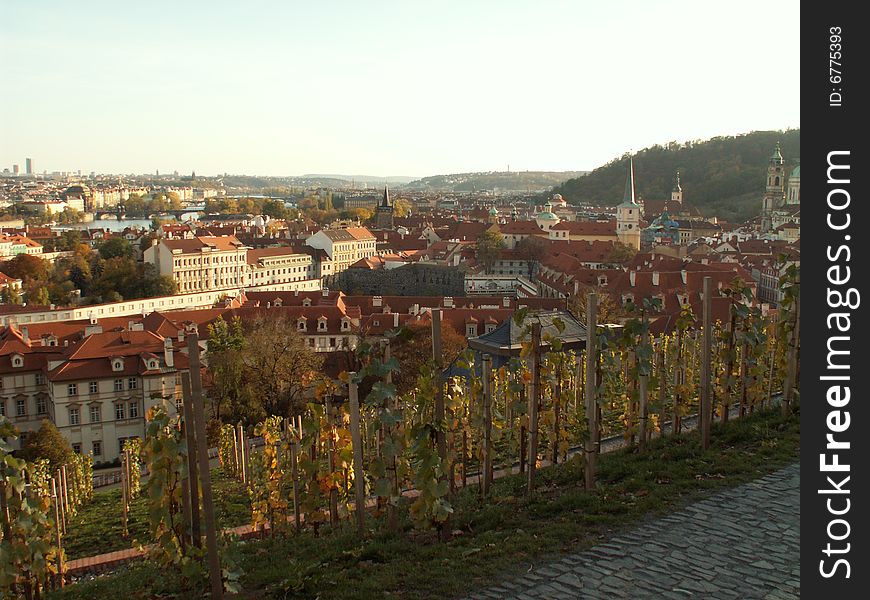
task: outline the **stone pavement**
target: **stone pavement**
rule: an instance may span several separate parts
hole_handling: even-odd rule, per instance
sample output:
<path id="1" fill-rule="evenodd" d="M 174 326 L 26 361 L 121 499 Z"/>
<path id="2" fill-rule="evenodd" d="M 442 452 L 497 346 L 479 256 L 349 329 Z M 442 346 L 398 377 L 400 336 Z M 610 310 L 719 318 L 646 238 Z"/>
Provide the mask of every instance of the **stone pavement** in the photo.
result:
<path id="1" fill-rule="evenodd" d="M 470 595 L 467 600 L 538 599 L 545 600 L 647 598 L 683 600 L 690 598 L 722 600 L 784 600 L 800 597 L 799 585 L 799 464 L 794 464 L 758 480 L 717 493 L 666 517 L 657 519 L 583 552 L 566 556 L 556 562 L 538 565 L 523 575 Z"/>

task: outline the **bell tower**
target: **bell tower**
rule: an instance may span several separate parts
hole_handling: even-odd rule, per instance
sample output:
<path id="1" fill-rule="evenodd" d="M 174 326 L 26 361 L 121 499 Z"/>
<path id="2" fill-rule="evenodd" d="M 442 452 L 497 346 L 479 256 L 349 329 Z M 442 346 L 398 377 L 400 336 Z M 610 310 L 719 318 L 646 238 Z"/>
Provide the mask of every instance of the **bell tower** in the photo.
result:
<path id="1" fill-rule="evenodd" d="M 636 201 L 635 197 L 635 193 L 633 169 L 633 159 L 630 159 L 629 170 L 627 177 L 623 202 L 617 206 L 617 236 L 619 241 L 636 249 L 640 249 L 641 234 L 640 229 L 640 207 Z"/>
<path id="2" fill-rule="evenodd" d="M 783 164 L 783 159 L 779 142 L 777 142 L 775 149 L 769 160 L 767 171 L 767 177 L 764 195 L 762 199 L 761 230 L 764 234 L 772 229 L 772 213 L 783 205 L 785 197 L 785 176 Z"/>
<path id="3" fill-rule="evenodd" d="M 376 213 L 376 224 L 378 229 L 386 230 L 390 230 L 394 228 L 394 206 L 390 198 L 388 187 L 385 186 L 382 202 L 377 206 Z"/>

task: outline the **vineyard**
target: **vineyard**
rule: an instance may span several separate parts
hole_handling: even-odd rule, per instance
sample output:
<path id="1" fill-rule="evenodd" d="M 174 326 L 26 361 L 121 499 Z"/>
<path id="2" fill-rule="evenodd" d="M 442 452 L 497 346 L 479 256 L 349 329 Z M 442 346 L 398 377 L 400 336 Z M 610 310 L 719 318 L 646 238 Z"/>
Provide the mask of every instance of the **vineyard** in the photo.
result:
<path id="1" fill-rule="evenodd" d="M 709 278 L 705 283 L 704 314 L 696 316 L 686 306 L 671 334 L 651 334 L 651 318 L 659 307 L 649 300 L 619 326 L 597 324 L 595 294 L 589 296 L 585 317 L 585 347 L 562 343 L 566 322 L 557 316 L 518 311 L 513 320 L 522 333 L 522 344 L 507 358 L 467 350 L 448 365 L 440 353 L 440 311 L 433 311 L 433 354 L 410 393 L 398 395 L 391 379 L 402 366 L 392 357 L 390 339 L 362 343 L 356 350 L 354 371 L 343 374 L 341 381 L 321 385 L 302 414 L 270 417 L 252 428 L 227 424 L 219 430 L 220 465 L 247 493 L 251 504 L 250 526 L 264 537 L 283 538 L 309 532 L 316 537 L 343 533 L 342 523 L 352 521 L 358 540 L 385 533 L 412 537 L 429 531 L 443 543 L 453 538 L 470 490 L 484 506 L 499 475 L 521 474 L 521 494 L 530 501 L 541 492 L 545 465 L 566 465 L 588 491 L 595 491 L 602 438 L 618 435 L 638 454 L 648 453 L 654 439 L 679 434 L 686 416 L 699 414 L 699 447 L 711 447 L 711 420 L 725 423 L 732 414 L 743 417 L 771 407 L 774 395 L 782 391 L 782 412 L 794 410 L 798 398 L 799 274 L 795 269 L 782 281 L 785 298 L 774 320 L 764 315 L 740 280 L 718 293 L 729 302 L 729 322 L 711 321 Z M 124 447 L 122 494 L 125 536 L 129 503 L 140 494 L 147 507 L 149 562 L 178 573 L 183 585 L 197 586 L 207 572 L 212 598 L 239 591 L 241 576 L 230 541 L 215 528 L 212 484 L 206 451 L 197 335 L 188 337 L 192 371 L 183 375 L 184 413 L 176 417 L 159 405 L 148 412 L 146 438 Z M 37 599 L 45 589 L 64 585 L 64 514 L 89 499 L 85 475 L 74 475 L 69 503 L 53 477 L 42 467 L 15 459 L 4 442 L 0 456 L 3 471 L 0 592 Z M 72 470 L 86 472 L 90 464 L 84 458 Z M 140 463 L 151 476 L 139 483 Z M 4 420 L 2 437 L 15 435 Z"/>

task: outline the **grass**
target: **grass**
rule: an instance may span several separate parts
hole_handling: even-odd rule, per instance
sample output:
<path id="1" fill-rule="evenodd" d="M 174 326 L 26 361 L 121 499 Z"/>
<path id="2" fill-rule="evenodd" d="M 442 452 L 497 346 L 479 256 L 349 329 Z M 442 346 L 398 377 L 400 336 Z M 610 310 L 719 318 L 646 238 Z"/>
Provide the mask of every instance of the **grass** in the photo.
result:
<path id="1" fill-rule="evenodd" d="M 151 540 L 147 522 L 146 505 L 141 497 L 135 499 L 131 504 L 128 516 L 128 537 L 123 537 L 121 492 L 119 488 L 95 492 L 93 499 L 82 507 L 79 513 L 67 521 L 67 533 L 63 541 L 68 560 L 134 547 L 137 543 L 148 544 Z M 220 528 L 233 527 L 251 522 L 250 502 L 247 493 L 239 483 L 223 472 L 221 468 L 211 470 L 217 524 Z"/>
<path id="2" fill-rule="evenodd" d="M 482 503 L 474 488 L 459 493 L 455 501 L 456 511 L 450 527 L 456 532 L 450 543 L 437 543 L 434 533 L 414 531 L 407 522 L 401 534 L 388 534 L 382 519 L 368 519 L 371 535 L 360 543 L 350 522 L 317 538 L 310 533 L 230 545 L 230 553 L 243 570 L 241 598 L 398 599 L 451 598 L 493 582 L 500 575 L 524 572 L 537 562 L 587 548 L 645 520 L 668 513 L 712 491 L 750 481 L 796 460 L 799 452 L 799 414 L 783 418 L 776 409 L 713 428 L 712 447 L 706 452 L 699 451 L 697 433 L 655 440 L 644 455 L 629 447 L 600 457 L 598 488 L 592 493 L 584 492 L 582 466 L 578 460 L 540 470 L 535 499 L 524 499 L 524 477 L 515 475 L 495 482 L 492 499 Z M 132 598 L 173 597 L 201 597 L 201 583 L 182 590 L 182 580 L 170 571 L 141 562 L 114 575 L 71 586 L 51 598 L 80 599 L 120 594 Z"/>

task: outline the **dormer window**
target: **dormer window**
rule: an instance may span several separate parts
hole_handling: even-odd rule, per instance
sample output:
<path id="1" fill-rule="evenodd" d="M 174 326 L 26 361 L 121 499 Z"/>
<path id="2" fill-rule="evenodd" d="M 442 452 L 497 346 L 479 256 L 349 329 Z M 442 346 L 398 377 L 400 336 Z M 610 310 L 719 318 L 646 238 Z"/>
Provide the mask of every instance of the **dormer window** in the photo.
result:
<path id="1" fill-rule="evenodd" d="M 319 318 L 321 319 L 318 319 L 318 331 L 326 331 L 327 329 L 327 320 L 323 318 Z"/>
<path id="2" fill-rule="evenodd" d="M 341 331 L 348 331 L 350 328 L 350 322 L 346 319 L 342 319 L 341 324 Z"/>
<path id="3" fill-rule="evenodd" d="M 158 364 L 157 360 L 152 359 L 150 360 L 149 361 L 149 369 L 156 369 L 158 368 Z"/>
<path id="4" fill-rule="evenodd" d="M 300 318 L 297 322 L 297 331 L 306 331 L 307 328 L 306 323 L 306 319 L 303 317 L 304 318 Z"/>
<path id="5" fill-rule="evenodd" d="M 12 366 L 15 367 L 23 367 L 24 363 L 23 358 L 23 356 L 17 354 L 12 356 Z"/>
<path id="6" fill-rule="evenodd" d="M 275 308 L 276 307 L 280 307 L 282 306 L 282 302 L 281 298 L 277 298 L 274 303 Z"/>
<path id="7" fill-rule="evenodd" d="M 307 298 L 307 297 L 303 299 L 302 306 L 305 307 L 310 307 L 312 303 L 310 298 Z"/>
<path id="8" fill-rule="evenodd" d="M 117 358 L 112 360 L 112 370 L 116 372 L 121 371 L 123 370 L 124 366 L 124 364 L 123 359 Z"/>

